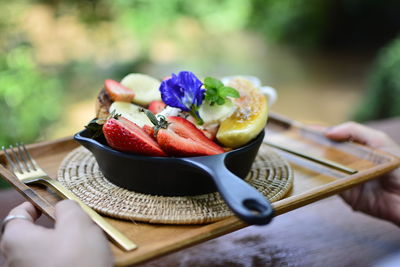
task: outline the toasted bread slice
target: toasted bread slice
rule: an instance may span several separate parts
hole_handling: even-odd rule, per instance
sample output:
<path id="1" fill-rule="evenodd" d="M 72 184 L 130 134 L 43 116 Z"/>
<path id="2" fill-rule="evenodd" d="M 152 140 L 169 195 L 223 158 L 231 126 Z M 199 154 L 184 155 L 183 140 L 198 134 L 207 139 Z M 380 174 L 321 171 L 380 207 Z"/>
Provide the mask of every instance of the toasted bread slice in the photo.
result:
<path id="1" fill-rule="evenodd" d="M 103 88 L 100 92 L 96 100 L 96 107 L 95 105 L 96 111 L 96 118 L 101 119 L 106 119 L 108 116 L 110 107 L 113 102 L 110 97 L 107 93 L 105 89 Z"/>

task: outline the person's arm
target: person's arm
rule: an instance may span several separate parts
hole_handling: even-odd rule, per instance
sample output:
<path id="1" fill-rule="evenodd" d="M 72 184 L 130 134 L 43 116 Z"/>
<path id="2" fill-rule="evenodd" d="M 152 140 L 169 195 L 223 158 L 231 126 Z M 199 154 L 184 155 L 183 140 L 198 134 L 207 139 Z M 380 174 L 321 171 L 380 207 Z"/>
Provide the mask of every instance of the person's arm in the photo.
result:
<path id="1" fill-rule="evenodd" d="M 109 245 L 101 229 L 96 225 L 92 221 L 83 211 L 76 202 L 69 200 L 63 200 L 56 205 L 56 220 L 54 229 L 45 228 L 34 224 L 35 220 L 39 217 L 39 213 L 31 203 L 26 202 L 16 207 L 10 211 L 9 215 L 22 215 L 28 219 L 12 219 L 6 224 L 0 245 L 0 249 L 6 260 L 6 266 L 27 267 L 34 267 L 38 266 L 43 267 L 50 266 L 83 267 L 91 266 L 108 267 L 113 265 L 113 259 Z"/>
<path id="2" fill-rule="evenodd" d="M 341 194 L 342 198 L 355 210 L 386 220 L 390 221 L 400 226 L 400 168 L 399 168 L 381 177 L 359 185 L 346 191 Z M 348 122 L 331 128 L 325 131 L 325 135 L 329 138 L 336 141 L 353 141 L 400 156 L 400 147 L 383 132 L 352 122 Z"/>

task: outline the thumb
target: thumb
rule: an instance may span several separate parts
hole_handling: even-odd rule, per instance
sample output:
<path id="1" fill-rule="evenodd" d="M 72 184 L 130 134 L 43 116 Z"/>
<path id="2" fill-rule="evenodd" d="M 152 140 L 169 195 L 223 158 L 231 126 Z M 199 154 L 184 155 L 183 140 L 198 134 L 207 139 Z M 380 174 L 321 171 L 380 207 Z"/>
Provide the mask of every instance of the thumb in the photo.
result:
<path id="1" fill-rule="evenodd" d="M 94 224 L 90 218 L 81 208 L 78 203 L 72 200 L 62 200 L 56 204 L 55 208 L 56 208 L 55 214 L 56 218 L 55 228 L 56 230 L 61 229 L 59 230 L 64 231 L 67 229 L 76 227 L 80 227 L 85 228 Z"/>
<path id="2" fill-rule="evenodd" d="M 392 145 L 391 139 L 384 133 L 374 129 L 365 126 L 354 122 L 347 122 L 331 128 L 325 131 L 325 135 L 329 138 L 336 141 L 354 141 L 363 144 L 367 145 L 374 148 L 379 148 Z"/>

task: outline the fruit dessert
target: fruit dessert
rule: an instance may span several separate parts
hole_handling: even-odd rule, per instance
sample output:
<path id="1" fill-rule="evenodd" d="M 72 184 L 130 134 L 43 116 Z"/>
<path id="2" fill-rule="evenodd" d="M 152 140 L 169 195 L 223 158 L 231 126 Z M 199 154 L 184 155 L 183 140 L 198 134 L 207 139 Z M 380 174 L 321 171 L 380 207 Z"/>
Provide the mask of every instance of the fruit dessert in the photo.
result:
<path id="1" fill-rule="evenodd" d="M 103 135 L 108 145 L 116 150 L 149 156 L 164 157 L 183 157 L 202 156 L 219 154 L 242 146 L 252 140 L 264 129 L 268 114 L 268 105 L 267 98 L 251 80 L 241 77 L 230 77 L 223 82 L 211 77 L 207 77 L 202 81 L 189 71 L 182 71 L 161 81 L 144 74 L 129 74 L 119 82 L 110 79 L 105 80 L 104 87 L 98 95 L 96 109 L 96 118 L 85 127 L 90 130 L 94 138 Z"/>

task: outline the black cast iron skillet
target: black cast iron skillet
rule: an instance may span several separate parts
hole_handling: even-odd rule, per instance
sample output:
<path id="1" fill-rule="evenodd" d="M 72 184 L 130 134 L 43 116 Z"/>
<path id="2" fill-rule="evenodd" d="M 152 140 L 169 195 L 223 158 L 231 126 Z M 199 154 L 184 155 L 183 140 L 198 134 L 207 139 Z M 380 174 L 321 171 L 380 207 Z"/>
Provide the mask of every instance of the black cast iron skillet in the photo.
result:
<path id="1" fill-rule="evenodd" d="M 183 196 L 204 194 L 217 191 L 219 192 L 231 210 L 241 219 L 247 223 L 259 225 L 267 224 L 273 218 L 273 210 L 270 204 L 260 192 L 241 179 L 246 177 L 256 156 L 264 137 L 264 131 L 248 144 L 244 146 L 225 153 L 209 156 L 176 158 L 152 157 L 117 151 L 109 147 L 104 138 L 92 139 L 88 129 L 75 134 L 74 139 L 92 152 L 98 163 L 100 169 L 106 178 L 115 185 L 137 192 L 154 195 L 171 196 Z"/>

